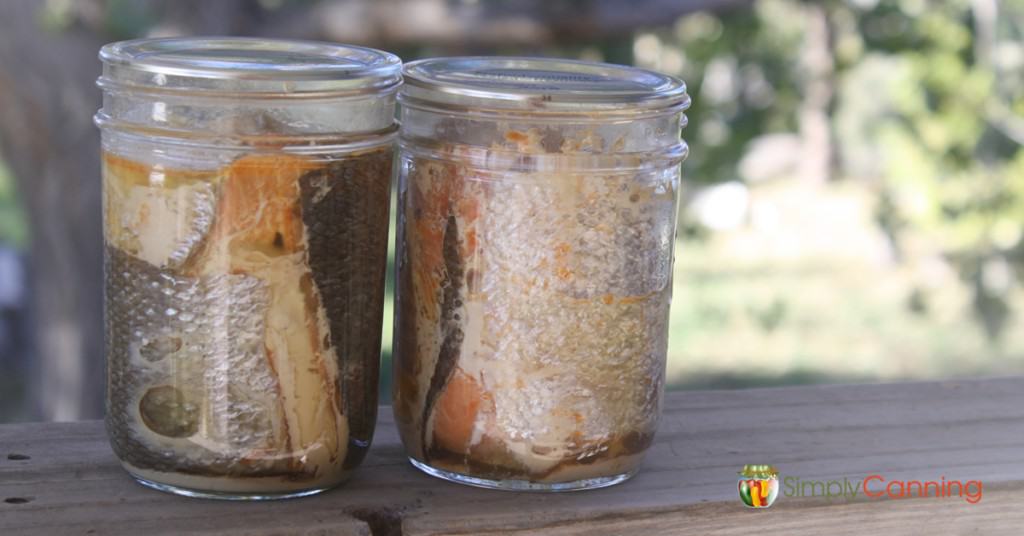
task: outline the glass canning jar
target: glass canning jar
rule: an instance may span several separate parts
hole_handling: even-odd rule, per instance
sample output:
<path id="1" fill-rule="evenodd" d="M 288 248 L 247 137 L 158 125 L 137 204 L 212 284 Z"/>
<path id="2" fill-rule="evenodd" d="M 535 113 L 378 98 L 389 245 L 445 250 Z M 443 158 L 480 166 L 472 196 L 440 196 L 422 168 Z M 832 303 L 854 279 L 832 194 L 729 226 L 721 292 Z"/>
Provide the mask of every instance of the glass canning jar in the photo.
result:
<path id="1" fill-rule="evenodd" d="M 371 441 L 375 423 L 387 238 L 395 95 L 401 80 L 400 60 L 392 54 L 365 48 L 313 42 L 232 38 L 178 38 L 116 42 L 101 49 L 103 104 L 95 119 L 102 132 L 105 265 L 105 317 L 108 372 L 107 428 L 113 449 L 129 473 L 145 485 L 184 495 L 244 499 L 289 497 L 315 493 L 343 482 L 361 461 Z"/>
<path id="2" fill-rule="evenodd" d="M 602 487 L 626 480 L 635 473 L 655 433 L 663 390 L 680 167 L 688 148 L 679 136 L 689 101 L 683 81 L 665 75 L 624 66 L 550 59 L 472 58 L 434 58 L 407 64 L 399 96 L 400 118 L 396 320 L 394 350 L 394 413 L 411 462 L 429 474 L 465 484 L 502 489 L 567 490 Z"/>

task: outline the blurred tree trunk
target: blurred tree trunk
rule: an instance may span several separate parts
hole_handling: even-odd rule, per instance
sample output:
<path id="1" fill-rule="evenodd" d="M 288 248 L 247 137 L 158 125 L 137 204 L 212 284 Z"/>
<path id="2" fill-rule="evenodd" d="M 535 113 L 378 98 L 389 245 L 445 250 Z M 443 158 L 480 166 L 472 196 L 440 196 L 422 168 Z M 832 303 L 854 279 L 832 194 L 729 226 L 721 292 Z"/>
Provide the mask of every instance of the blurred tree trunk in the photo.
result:
<path id="1" fill-rule="evenodd" d="M 100 66 L 95 54 L 103 38 L 78 27 L 54 36 L 39 29 L 39 8 L 45 4 L 31 0 L 0 1 L 0 141 L 3 157 L 16 179 L 30 223 L 30 301 L 34 324 L 30 370 L 31 416 L 49 420 L 69 420 L 100 417 L 103 407 L 102 290 L 99 168 L 97 134 L 90 120 L 100 101 L 94 82 Z"/>
<path id="2" fill-rule="evenodd" d="M 825 6 L 808 2 L 805 6 L 808 24 L 799 61 L 803 75 L 803 99 L 798 114 L 799 128 L 803 146 L 798 174 L 801 180 L 814 183 L 828 181 L 831 175 L 833 157 L 830 109 L 834 92 L 833 84 L 834 70 L 828 13 Z"/>

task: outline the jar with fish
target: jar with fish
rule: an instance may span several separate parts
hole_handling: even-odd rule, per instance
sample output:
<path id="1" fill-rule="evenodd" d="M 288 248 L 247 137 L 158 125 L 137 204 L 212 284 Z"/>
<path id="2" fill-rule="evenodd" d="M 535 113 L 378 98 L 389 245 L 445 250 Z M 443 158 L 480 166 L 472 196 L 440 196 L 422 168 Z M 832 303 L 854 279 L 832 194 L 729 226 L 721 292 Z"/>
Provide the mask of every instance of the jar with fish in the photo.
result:
<path id="1" fill-rule="evenodd" d="M 110 43 L 101 50 L 103 105 L 95 119 L 102 132 L 105 270 L 105 315 L 108 379 L 107 428 L 114 451 L 130 474 L 147 486 L 184 495 L 236 499 L 278 498 L 313 494 L 344 482 L 364 457 L 374 432 L 388 229 L 395 93 L 401 81 L 400 60 L 392 54 L 360 47 L 301 41 L 230 38 L 169 38 Z"/>
<path id="2" fill-rule="evenodd" d="M 400 96 L 399 186 L 393 400 L 396 421 L 412 464 L 431 475 L 466 484 L 499 489 L 556 491 L 596 488 L 620 483 L 635 474 L 654 436 L 663 391 L 680 167 L 688 148 L 679 135 L 689 101 L 683 81 L 660 73 L 615 65 L 548 59 L 467 57 L 428 59 L 407 64 Z"/>

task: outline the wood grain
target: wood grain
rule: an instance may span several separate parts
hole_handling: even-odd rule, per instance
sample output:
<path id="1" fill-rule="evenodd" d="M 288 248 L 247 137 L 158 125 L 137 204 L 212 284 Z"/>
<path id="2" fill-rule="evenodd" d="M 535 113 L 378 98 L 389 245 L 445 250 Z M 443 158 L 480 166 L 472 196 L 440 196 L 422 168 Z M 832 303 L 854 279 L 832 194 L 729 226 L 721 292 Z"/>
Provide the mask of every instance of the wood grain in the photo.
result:
<path id="1" fill-rule="evenodd" d="M 1016 497 L 1024 493 L 1024 388 L 1024 378 L 954 382 L 669 393 L 659 433 L 640 474 L 630 482 L 609 489 L 567 494 L 512 493 L 480 490 L 447 483 L 420 474 L 406 462 L 388 408 L 383 408 L 374 446 L 355 478 L 342 488 L 307 499 L 253 504 L 185 499 L 149 490 L 134 483 L 120 468 L 109 448 L 101 422 L 0 425 L 0 534 L 371 534 L 375 535 L 536 534 L 748 534 L 768 530 L 777 534 L 960 534 L 1019 533 L 1024 519 Z M 748 463 L 774 463 L 785 478 L 857 480 L 876 472 L 890 480 L 979 479 L 984 482 L 982 501 L 971 505 L 961 497 L 892 500 L 781 497 L 771 509 L 756 511 L 742 507 L 736 495 L 736 470 Z"/>

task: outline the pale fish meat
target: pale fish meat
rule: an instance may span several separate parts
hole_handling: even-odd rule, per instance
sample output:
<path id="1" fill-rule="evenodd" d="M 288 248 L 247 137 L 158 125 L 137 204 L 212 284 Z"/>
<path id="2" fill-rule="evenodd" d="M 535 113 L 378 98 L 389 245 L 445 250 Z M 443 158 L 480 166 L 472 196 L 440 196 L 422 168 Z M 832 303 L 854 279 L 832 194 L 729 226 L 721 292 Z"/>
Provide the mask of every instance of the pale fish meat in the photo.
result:
<path id="1" fill-rule="evenodd" d="M 328 315 L 309 268 L 307 231 L 301 217 L 299 177 L 320 167 L 315 161 L 288 155 L 248 155 L 234 161 L 227 169 L 221 184 L 215 222 L 203 248 L 185 268 L 186 272 L 204 275 L 242 272 L 267 283 L 269 303 L 265 311 L 266 330 L 263 339 L 270 365 L 277 374 L 280 400 L 283 404 L 291 449 L 297 461 L 310 469 L 328 473 L 341 467 L 347 451 L 349 430 L 344 408 L 337 392 L 339 372 L 338 355 L 331 343 Z"/>
<path id="2" fill-rule="evenodd" d="M 104 158 L 106 203 L 105 210 L 105 235 L 109 244 L 153 265 L 162 268 L 179 268 L 196 252 L 212 227 L 217 199 L 213 177 L 199 172 L 169 174 L 163 170 L 142 168 L 140 164 L 109 155 Z"/>

